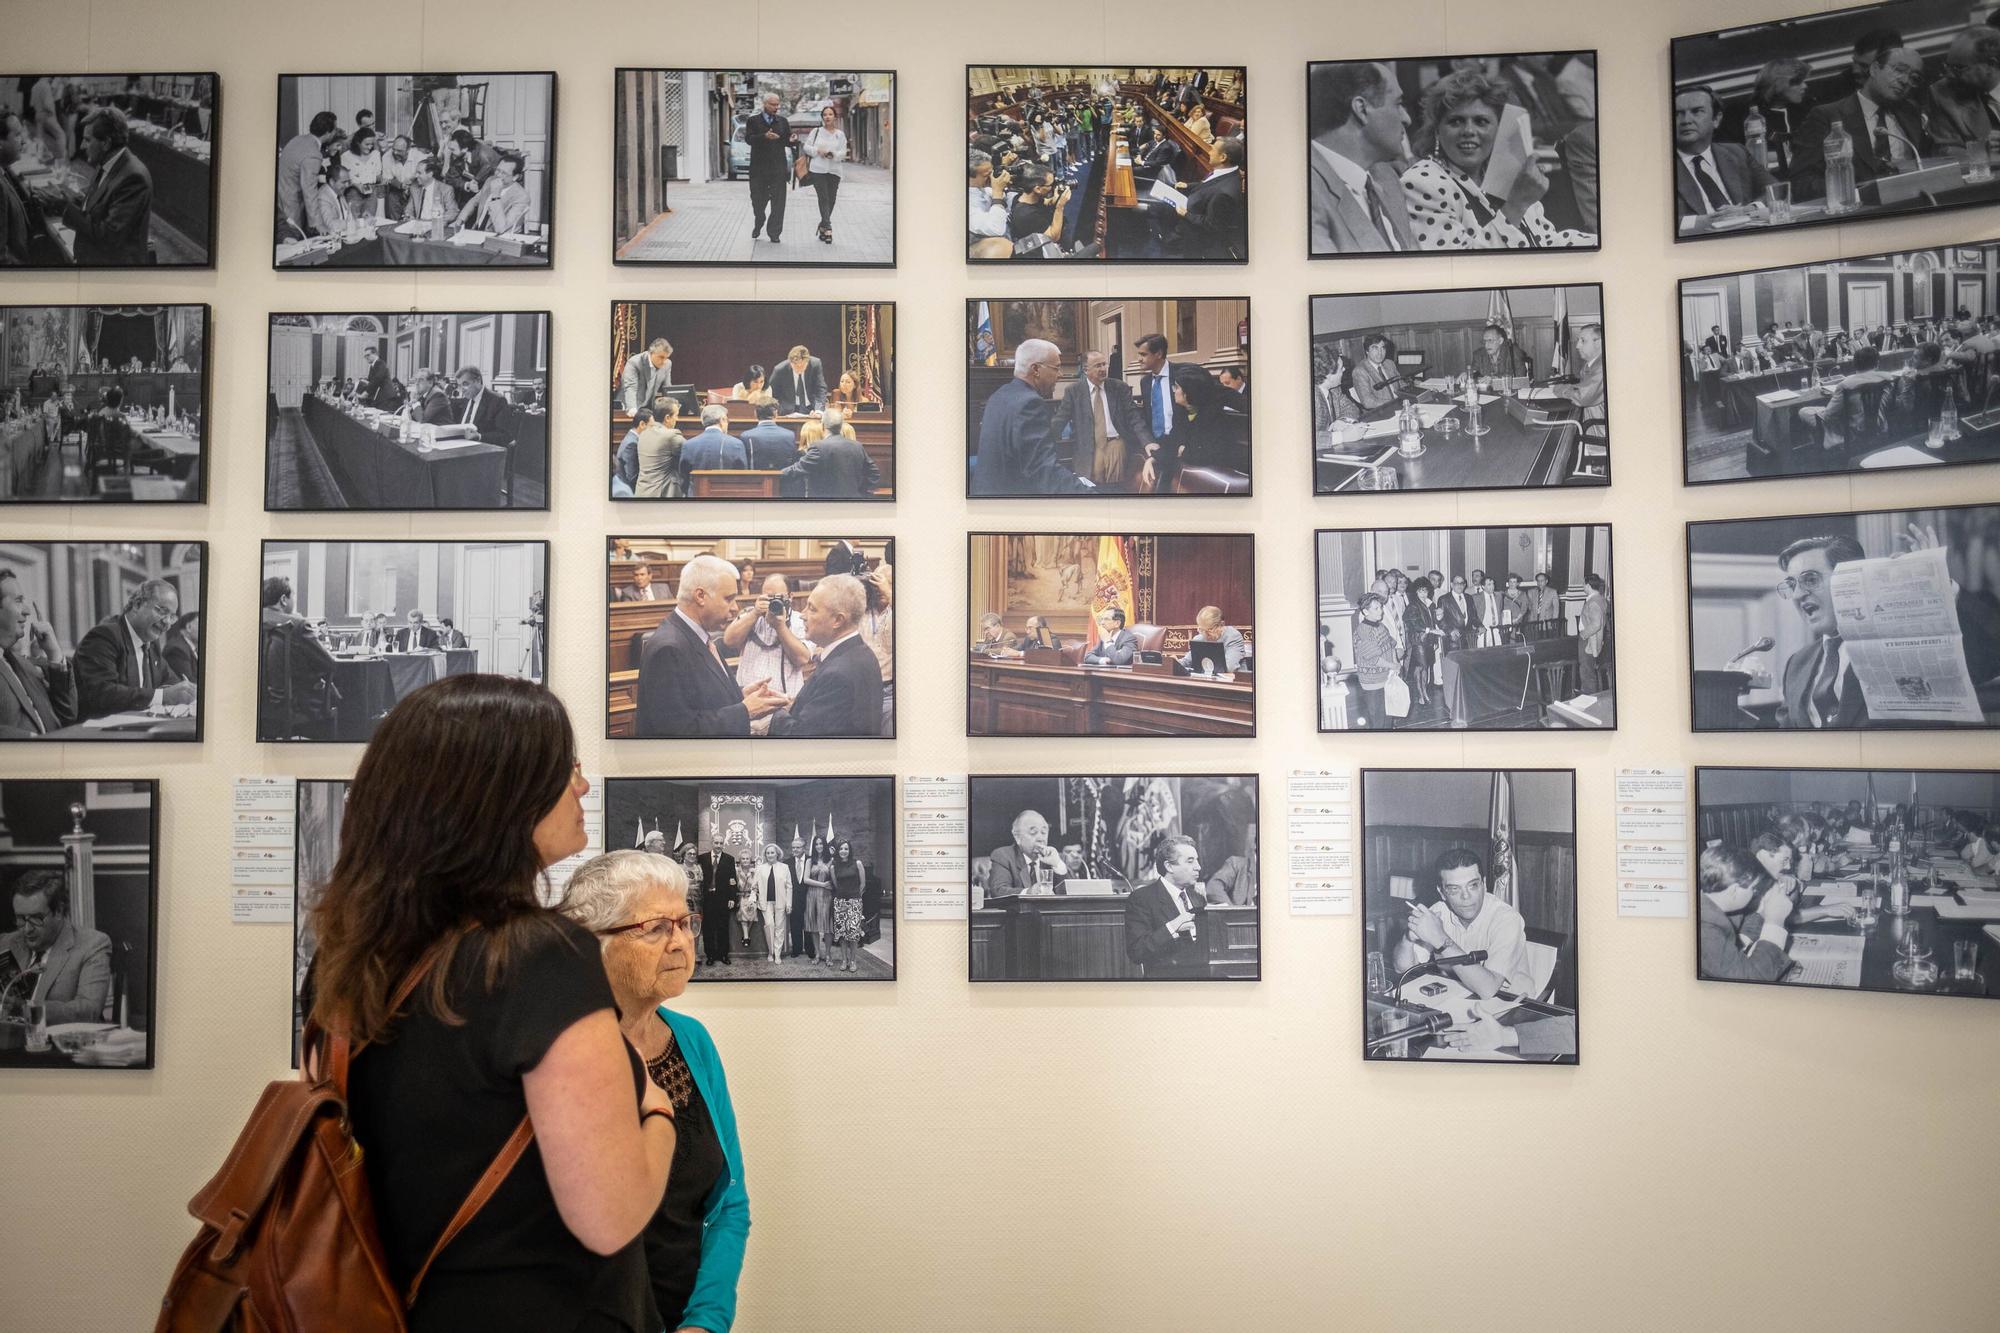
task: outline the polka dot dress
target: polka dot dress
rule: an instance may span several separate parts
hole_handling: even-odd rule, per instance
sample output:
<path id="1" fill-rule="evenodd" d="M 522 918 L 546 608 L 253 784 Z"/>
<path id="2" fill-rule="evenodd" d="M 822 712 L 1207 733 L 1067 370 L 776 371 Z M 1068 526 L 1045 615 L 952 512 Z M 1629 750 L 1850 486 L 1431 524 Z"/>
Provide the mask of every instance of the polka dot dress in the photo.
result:
<path id="1" fill-rule="evenodd" d="M 1519 226 L 1500 211 L 1500 201 L 1492 199 L 1460 171 L 1434 158 L 1421 158 L 1400 177 L 1412 226 L 1420 250 L 1475 250 L 1564 248 L 1595 245 L 1595 234 L 1573 230 L 1559 230 L 1549 222 L 1539 202 L 1528 207 Z"/>

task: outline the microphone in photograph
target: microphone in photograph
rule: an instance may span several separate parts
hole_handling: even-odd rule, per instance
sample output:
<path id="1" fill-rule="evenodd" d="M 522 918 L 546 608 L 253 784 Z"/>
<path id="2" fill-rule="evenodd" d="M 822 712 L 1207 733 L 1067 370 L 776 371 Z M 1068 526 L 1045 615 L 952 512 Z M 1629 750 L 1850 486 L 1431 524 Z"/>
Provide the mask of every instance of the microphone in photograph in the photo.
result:
<path id="1" fill-rule="evenodd" d="M 1725 669 L 1732 667 L 1738 662 L 1754 654 L 1767 651 L 1774 647 L 1775 640 L 1768 636 L 1759 639 L 1730 659 L 1725 665 Z"/>
<path id="2" fill-rule="evenodd" d="M 1442 955 L 1433 957 L 1429 965 L 1434 968 L 1460 967 L 1482 963 L 1488 959 L 1488 951 L 1476 950 L 1457 955 L 1447 956 Z"/>

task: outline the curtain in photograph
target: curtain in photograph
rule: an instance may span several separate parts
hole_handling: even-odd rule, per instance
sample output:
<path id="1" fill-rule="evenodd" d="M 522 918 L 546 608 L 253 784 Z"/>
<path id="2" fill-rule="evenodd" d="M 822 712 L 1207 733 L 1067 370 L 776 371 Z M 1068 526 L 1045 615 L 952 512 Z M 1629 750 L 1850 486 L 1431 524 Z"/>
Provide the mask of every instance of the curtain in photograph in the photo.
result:
<path id="1" fill-rule="evenodd" d="M 84 355 L 88 357 L 92 368 L 97 364 L 97 348 L 103 324 L 103 311 L 93 309 L 84 313 L 82 348 Z"/>

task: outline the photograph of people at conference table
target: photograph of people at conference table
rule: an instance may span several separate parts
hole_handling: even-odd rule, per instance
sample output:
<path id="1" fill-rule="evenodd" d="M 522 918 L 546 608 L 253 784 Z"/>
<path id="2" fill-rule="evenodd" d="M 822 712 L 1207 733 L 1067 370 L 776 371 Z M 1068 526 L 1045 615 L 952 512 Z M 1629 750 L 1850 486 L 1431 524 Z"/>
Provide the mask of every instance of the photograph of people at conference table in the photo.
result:
<path id="1" fill-rule="evenodd" d="M 1484 288 L 1320 296 L 1311 299 L 1311 382 L 1315 494 L 1395 490 L 1467 490 L 1609 485 L 1611 469 L 1602 290 L 1596 283 L 1550 287 Z"/>
<path id="2" fill-rule="evenodd" d="M 1702 521 L 1687 524 L 1692 725 L 1697 732 L 1767 729 L 1889 730 L 2000 728 L 2000 506 L 1988 505 Z"/>
<path id="3" fill-rule="evenodd" d="M 1435 528 L 1320 531 L 1316 533 L 1320 731 L 1405 730 L 1616 729 L 1612 538 L 1609 525 L 1506 528 Z"/>
<path id="4" fill-rule="evenodd" d="M 884 70 L 737 70 L 620 68 L 615 75 L 613 251 L 614 263 L 804 267 L 893 267 L 895 263 L 895 74 Z"/>
<path id="5" fill-rule="evenodd" d="M 200 741 L 202 724 L 206 542 L 30 542 L 0 541 L 0 741 Z"/>
<path id="6" fill-rule="evenodd" d="M 895 305 L 887 302 L 769 301 L 650 301 L 614 303 L 611 311 L 609 485 L 611 499 L 891 500 L 895 492 Z"/>
<path id="7" fill-rule="evenodd" d="M 268 511 L 548 509 L 550 317 L 546 312 L 382 312 L 270 315 L 265 507 Z"/>
<path id="8" fill-rule="evenodd" d="M 219 133 L 219 79 L 211 73 L 0 75 L 0 265 L 36 268 L 210 267 L 214 262 L 216 199 L 213 147 Z"/>
<path id="9" fill-rule="evenodd" d="M 605 847 L 632 847 L 672 858 L 686 871 L 698 981 L 889 981 L 895 978 L 897 850 L 892 776 L 786 777 L 614 778 L 605 782 Z"/>
<path id="10" fill-rule="evenodd" d="M 894 677 L 893 541 L 886 539 L 625 536 L 608 539 L 606 734 L 611 739 L 772 738 L 891 738 L 895 736 Z"/>
<path id="11" fill-rule="evenodd" d="M 1691 484 L 2000 461 L 2000 252 L 2000 242 L 1987 241 L 1680 280 L 1684 478 Z"/>
<path id="12" fill-rule="evenodd" d="M 1678 38 L 1671 42 L 1673 185 L 1676 241 L 1700 240 L 1742 231 L 1811 226 L 2000 202 L 1992 159 L 2000 150 L 1996 88 L 2000 88 L 2000 33 L 1987 0 L 1892 0 Z"/>
<path id="13" fill-rule="evenodd" d="M 1258 827 L 1259 789 L 1256 775 L 972 776 L 969 781 L 969 980 L 976 981 L 1257 981 L 1261 970 Z"/>
<path id="14" fill-rule="evenodd" d="M 154 1061 L 158 835 L 158 788 L 155 780 L 0 779 L 0 1068 L 153 1068 Z"/>
<path id="15" fill-rule="evenodd" d="M 0 503 L 121 501 L 200 504 L 205 498 L 209 384 L 208 307 L 200 304 L 0 306 Z"/>
<path id="16" fill-rule="evenodd" d="M 968 495 L 974 498 L 1097 495 L 1248 495 L 1251 490 L 1250 304 L 1246 297 L 1094 300 L 967 300 Z"/>
<path id="17" fill-rule="evenodd" d="M 1599 207 L 1596 57 L 1594 50 L 1314 62 L 1307 65 L 1308 211 L 1310 257 L 1377 256 L 1433 251 L 1493 251 L 1599 247 Z"/>
<path id="18" fill-rule="evenodd" d="M 555 75 L 551 73 L 445 73 L 437 74 L 292 74 L 278 77 L 274 267 L 449 268 L 489 266 L 547 267 L 551 264 L 555 173 Z"/>
<path id="19" fill-rule="evenodd" d="M 1701 767 L 1695 769 L 1698 838 L 1696 952 L 1698 979 L 1916 994 L 2000 998 L 2000 777 L 1994 771 Z"/>
<path id="20" fill-rule="evenodd" d="M 1363 769 L 1361 775 L 1363 962 L 1364 1005 L 1362 1051 L 1366 1060 L 1448 1060 L 1468 1063 L 1579 1063 L 1575 773 L 1568 769 L 1469 770 Z"/>
<path id="21" fill-rule="evenodd" d="M 387 712 L 406 695 L 443 676 L 474 672 L 515 676 L 539 682 L 546 680 L 548 542 L 265 541 L 262 546 L 256 739 L 260 742 L 366 742 Z"/>
<path id="22" fill-rule="evenodd" d="M 1248 533 L 1089 534 L 976 532 L 968 534 L 968 735 L 1242 737 L 1255 736 L 1254 623 L 1255 619 L 1254 538 Z"/>
<path id="23" fill-rule="evenodd" d="M 1021 260 L 1243 263 L 1248 257 L 1246 183 L 1246 70 L 1228 66 L 1011 67 L 967 66 L 968 258 L 973 264 Z"/>

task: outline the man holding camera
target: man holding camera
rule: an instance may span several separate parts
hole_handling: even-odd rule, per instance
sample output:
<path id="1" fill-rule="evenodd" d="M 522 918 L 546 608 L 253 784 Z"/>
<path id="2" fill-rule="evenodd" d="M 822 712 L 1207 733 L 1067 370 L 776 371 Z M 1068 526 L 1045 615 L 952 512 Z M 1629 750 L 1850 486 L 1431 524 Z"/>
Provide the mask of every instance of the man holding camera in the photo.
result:
<path id="1" fill-rule="evenodd" d="M 742 608 L 721 634 L 724 650 L 737 653 L 737 684 L 746 689 L 763 682 L 776 693 L 795 697 L 806 679 L 805 667 L 814 653 L 814 645 L 807 640 L 804 619 L 792 606 L 788 581 L 783 575 L 773 574 L 763 579 L 760 596 Z"/>

